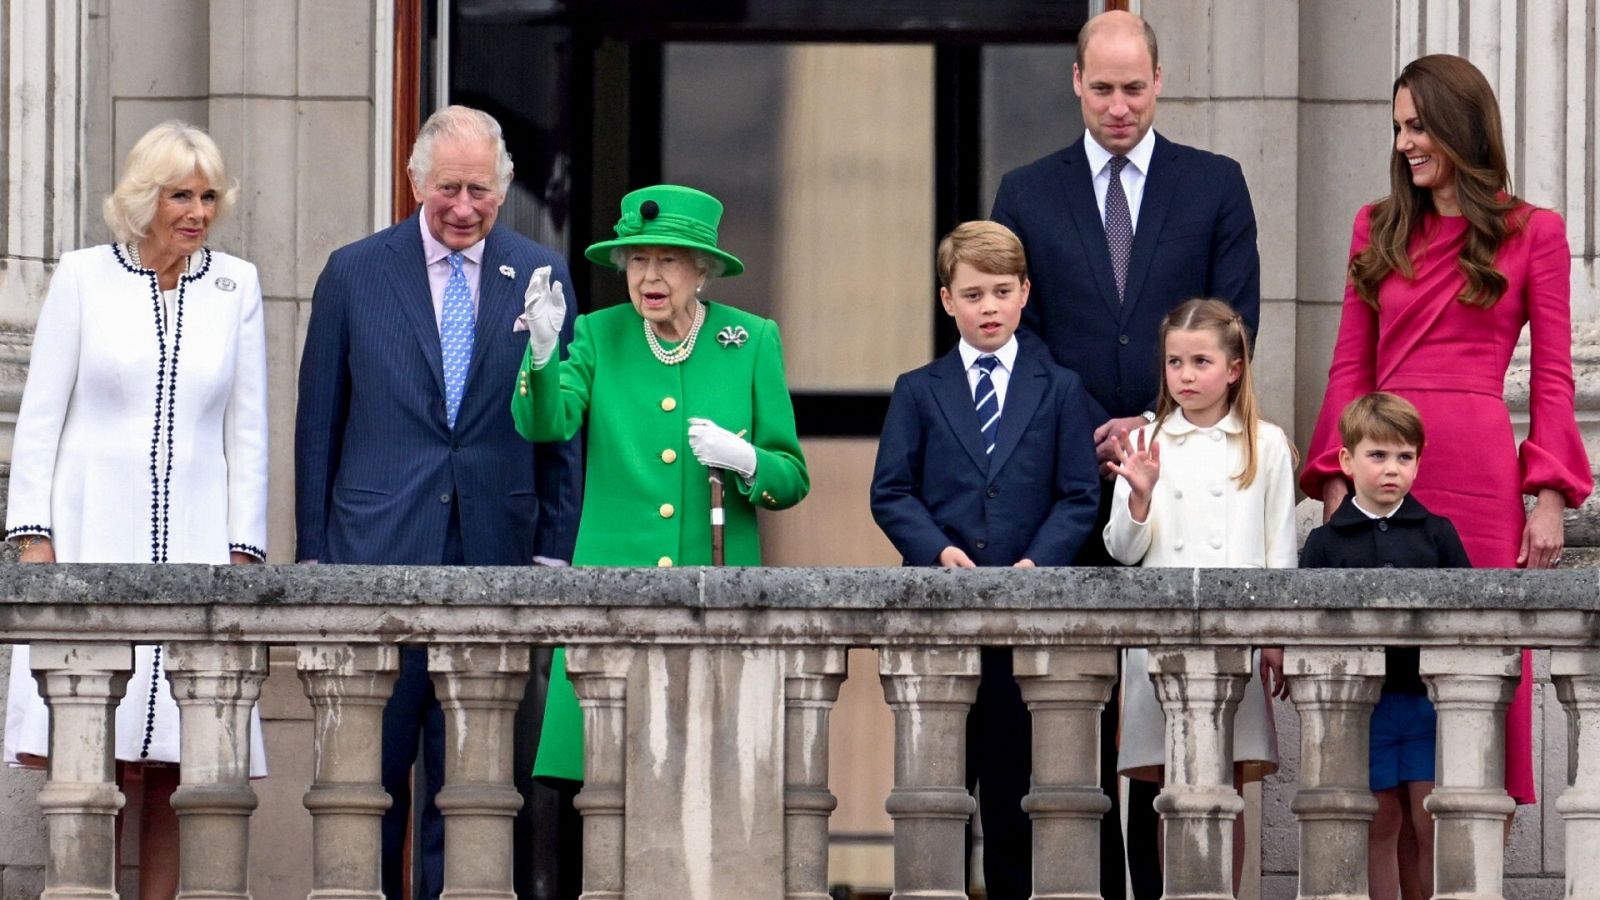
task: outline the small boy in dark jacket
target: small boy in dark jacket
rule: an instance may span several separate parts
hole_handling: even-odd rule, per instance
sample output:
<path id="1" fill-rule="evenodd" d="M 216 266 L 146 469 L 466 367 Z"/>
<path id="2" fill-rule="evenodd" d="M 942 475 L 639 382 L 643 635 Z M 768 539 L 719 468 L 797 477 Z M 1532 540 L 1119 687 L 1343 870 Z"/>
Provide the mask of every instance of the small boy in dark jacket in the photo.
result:
<path id="1" fill-rule="evenodd" d="M 1417 408 L 1394 393 L 1375 392 L 1356 399 L 1343 411 L 1339 423 L 1341 437 L 1340 466 L 1354 489 L 1323 526 L 1311 531 L 1301 554 L 1300 568 L 1469 568 L 1471 563 L 1451 521 L 1431 513 L 1410 494 L 1425 439 Z M 1419 673 L 1419 651 L 1415 648 L 1387 648 L 1383 691 L 1371 719 L 1369 783 L 1379 805 L 1369 836 L 1369 894 L 1376 898 L 1398 898 L 1401 880 L 1398 838 L 1408 821 L 1416 836 L 1417 860 L 1404 860 L 1424 898 L 1433 894 L 1433 823 L 1422 802 L 1435 783 L 1436 716 Z"/>

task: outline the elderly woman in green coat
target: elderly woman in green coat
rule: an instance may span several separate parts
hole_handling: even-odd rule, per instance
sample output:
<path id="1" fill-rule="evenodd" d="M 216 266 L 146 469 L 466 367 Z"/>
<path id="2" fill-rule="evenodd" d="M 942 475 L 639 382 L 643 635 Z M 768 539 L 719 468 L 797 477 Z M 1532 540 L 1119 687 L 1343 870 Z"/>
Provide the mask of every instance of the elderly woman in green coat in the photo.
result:
<path id="1" fill-rule="evenodd" d="M 809 477 L 796 433 L 776 323 L 700 296 L 709 278 L 741 274 L 743 263 L 716 245 L 723 205 L 711 195 L 684 186 L 660 185 L 634 191 L 623 198 L 615 239 L 594 244 L 584 254 L 591 262 L 623 272 L 631 302 L 577 317 L 567 359 L 560 359 L 556 343 L 567 311 L 562 286 L 541 270 L 527 290 L 524 317 L 530 340 L 511 400 L 517 431 L 529 441 L 564 441 L 587 423 L 586 487 L 573 564 L 638 567 L 711 564 L 710 475 L 713 468 L 725 471 L 725 558 L 728 565 L 760 565 L 756 509 L 783 510 L 799 502 L 809 490 Z M 535 770 L 536 776 L 581 780 L 583 772 L 581 715 L 558 650 Z"/>

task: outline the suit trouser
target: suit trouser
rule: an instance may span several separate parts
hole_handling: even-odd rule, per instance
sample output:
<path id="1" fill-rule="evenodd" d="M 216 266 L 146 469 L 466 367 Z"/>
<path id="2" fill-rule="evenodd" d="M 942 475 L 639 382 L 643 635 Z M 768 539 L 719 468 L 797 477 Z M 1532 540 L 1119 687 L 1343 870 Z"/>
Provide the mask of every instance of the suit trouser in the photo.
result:
<path id="1" fill-rule="evenodd" d="M 445 723 L 441 707 L 427 671 L 427 647 L 402 647 L 399 675 L 383 716 L 382 753 L 382 782 L 392 801 L 382 820 L 382 885 L 386 900 L 407 900 L 403 894 L 405 835 L 411 815 L 411 769 L 418 756 L 419 742 L 422 755 L 422 787 L 420 824 L 417 831 L 416 858 L 420 860 L 420 876 L 411 893 L 416 900 L 437 900 L 443 889 L 444 822 L 435 801 L 444 780 Z M 441 565 L 464 565 L 458 504 L 452 504 Z"/>
<path id="2" fill-rule="evenodd" d="M 981 676 L 977 695 L 967 721 L 967 786 L 970 792 L 976 783 L 983 836 L 983 866 L 986 895 L 991 900 L 1027 900 L 1031 895 L 1031 818 L 1020 806 L 1031 785 L 1031 719 L 1013 675 L 1013 655 L 1010 649 L 982 649 L 981 654 Z"/>

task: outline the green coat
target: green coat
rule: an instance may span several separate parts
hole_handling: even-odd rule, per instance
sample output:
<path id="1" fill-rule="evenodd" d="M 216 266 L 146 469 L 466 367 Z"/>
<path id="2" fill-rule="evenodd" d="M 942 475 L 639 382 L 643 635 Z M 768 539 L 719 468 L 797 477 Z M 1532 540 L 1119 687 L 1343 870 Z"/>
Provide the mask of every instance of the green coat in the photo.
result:
<path id="1" fill-rule="evenodd" d="M 587 423 L 586 485 L 573 564 L 615 566 L 710 565 L 709 470 L 694 459 L 688 444 L 688 418 L 705 418 L 748 439 L 756 449 L 757 470 L 750 484 L 731 472 L 725 479 L 725 562 L 732 566 L 761 564 L 755 508 L 782 509 L 798 503 L 809 491 L 809 478 L 795 428 L 793 409 L 785 380 L 778 329 L 773 321 L 710 301 L 692 356 L 678 366 L 663 365 L 649 350 L 640 315 L 626 303 L 578 317 L 567 358 L 534 370 L 526 352 L 510 407 L 518 432 L 529 441 L 569 440 Z M 557 651 L 535 775 L 582 780 L 582 716 L 565 674 L 564 656 Z M 719 335 L 738 336 L 745 340 L 719 340 Z"/>

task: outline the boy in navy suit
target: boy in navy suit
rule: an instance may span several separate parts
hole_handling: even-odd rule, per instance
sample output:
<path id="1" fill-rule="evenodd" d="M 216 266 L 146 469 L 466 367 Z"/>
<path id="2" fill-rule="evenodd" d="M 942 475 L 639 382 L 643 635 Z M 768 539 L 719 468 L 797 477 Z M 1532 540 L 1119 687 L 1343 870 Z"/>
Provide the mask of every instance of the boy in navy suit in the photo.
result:
<path id="1" fill-rule="evenodd" d="M 959 345 L 939 360 L 901 376 L 896 383 L 879 444 L 872 490 L 873 518 L 911 566 L 1068 566 L 1094 530 L 1100 488 L 1093 433 L 1102 418 L 1076 374 L 1053 363 L 1047 349 L 1037 342 L 1020 343 L 1015 335 L 1029 290 L 1024 250 L 1015 233 L 993 221 L 963 223 L 941 241 L 937 253 L 941 302 L 961 333 Z M 1010 649 L 985 649 L 978 695 L 968 720 L 968 782 L 980 784 L 980 811 L 985 839 L 985 880 L 989 898 L 1026 900 L 1031 894 L 1031 826 L 1020 802 L 1030 788 L 1032 724 L 1013 677 Z"/>

